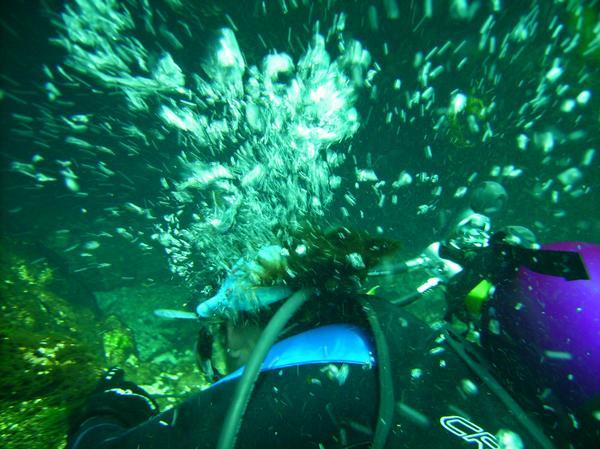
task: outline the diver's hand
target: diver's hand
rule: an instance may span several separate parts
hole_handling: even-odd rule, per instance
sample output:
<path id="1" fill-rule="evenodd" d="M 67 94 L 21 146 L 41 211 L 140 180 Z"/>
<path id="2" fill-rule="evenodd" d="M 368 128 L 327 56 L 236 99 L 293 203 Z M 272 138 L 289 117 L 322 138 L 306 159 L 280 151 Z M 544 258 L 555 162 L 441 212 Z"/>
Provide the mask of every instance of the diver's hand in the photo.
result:
<path id="1" fill-rule="evenodd" d="M 133 427 L 145 421 L 160 412 L 156 403 L 146 391 L 134 383 L 124 379 L 124 370 L 117 368 L 112 368 L 105 373 L 100 380 L 96 389 L 89 399 L 87 403 L 72 421 L 71 427 L 75 430 L 84 422 L 95 417 L 108 417 L 112 418 L 128 428 Z"/>

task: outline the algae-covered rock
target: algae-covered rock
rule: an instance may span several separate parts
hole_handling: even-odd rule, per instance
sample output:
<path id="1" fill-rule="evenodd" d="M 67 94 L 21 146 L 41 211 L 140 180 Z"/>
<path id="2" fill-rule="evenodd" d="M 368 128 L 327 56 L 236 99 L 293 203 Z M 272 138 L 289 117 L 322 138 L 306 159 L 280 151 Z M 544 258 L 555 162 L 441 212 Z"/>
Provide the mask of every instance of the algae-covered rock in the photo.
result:
<path id="1" fill-rule="evenodd" d="M 41 398 L 33 400 L 7 403 L 2 402 L 2 407 L 0 411 L 0 437 L 3 443 L 3 447 L 8 449 L 33 448 L 40 448 L 44 447 L 50 449 L 65 447 L 65 417 L 68 413 L 68 407 L 49 404 L 47 399 Z"/>
<path id="2" fill-rule="evenodd" d="M 0 371 L 0 439 L 3 447 L 10 449 L 51 449 L 65 447 L 68 415 L 72 409 L 81 405 L 95 386 L 103 364 L 99 329 L 94 311 L 89 308 L 73 305 L 52 288 L 54 269 L 45 258 L 31 252 L 29 248 L 2 241 L 0 245 Z"/>
<path id="3" fill-rule="evenodd" d="M 96 292 L 98 304 L 103 313 L 108 316 L 104 325 L 103 337 L 105 354 L 109 365 L 118 365 L 124 368 L 128 379 L 138 384 L 155 397 L 161 408 L 172 405 L 191 393 L 206 385 L 206 380 L 199 372 L 196 367 L 193 349 L 199 326 L 192 320 L 167 320 L 156 317 L 153 313 L 154 309 L 165 308 L 184 310 L 191 294 L 188 290 L 172 284 L 156 284 L 150 286 L 124 287 L 109 291 Z"/>
<path id="4" fill-rule="evenodd" d="M 127 363 L 137 359 L 137 351 L 135 341 L 131 330 L 124 325 L 116 316 L 112 315 L 105 320 L 104 327 L 105 329 L 102 334 L 103 346 L 105 358 L 108 366 L 125 366 Z"/>
<path id="5" fill-rule="evenodd" d="M 56 259 L 36 251 L 34 245 L 20 245 L 0 240 L 0 435 L 1 447 L 9 449 L 56 449 L 65 447 L 69 413 L 86 401 L 104 369 L 114 366 L 125 368 L 127 379 L 142 385 L 153 394 L 163 409 L 202 386 L 205 382 L 196 369 L 192 350 L 197 330 L 195 323 L 166 321 L 156 318 L 152 312 L 155 308 L 182 308 L 190 293 L 175 286 L 157 285 L 118 289 L 112 292 L 98 293 L 100 308 L 90 302 L 89 291 L 77 285 L 78 279 L 71 279 L 66 269 L 55 266 Z"/>
<path id="6" fill-rule="evenodd" d="M 159 284 L 150 286 L 125 287 L 106 292 L 107 291 L 95 292 L 100 310 L 107 316 L 114 316 L 129 329 L 135 342 L 137 353 L 141 361 L 147 363 L 160 354 L 176 349 L 192 349 L 195 339 L 198 325 L 192 320 L 167 320 L 156 317 L 152 311 L 163 308 L 182 310 L 186 310 L 186 303 L 189 299 L 190 294 L 188 290 L 174 285 Z"/>

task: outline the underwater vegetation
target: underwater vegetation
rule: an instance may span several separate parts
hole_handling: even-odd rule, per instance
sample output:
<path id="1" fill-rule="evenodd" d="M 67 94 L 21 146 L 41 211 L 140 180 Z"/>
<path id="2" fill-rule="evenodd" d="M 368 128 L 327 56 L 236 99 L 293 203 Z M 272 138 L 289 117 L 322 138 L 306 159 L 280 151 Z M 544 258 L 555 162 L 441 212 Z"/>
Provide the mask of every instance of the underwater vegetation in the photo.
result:
<path id="1" fill-rule="evenodd" d="M 31 245 L 1 240 L 0 244 L 0 405 L 0 440 L 6 449 L 51 449 L 65 447 L 69 414 L 82 405 L 96 385 L 102 370 L 112 366 L 121 366 L 127 368 L 128 376 L 156 395 L 158 402 L 164 406 L 202 385 L 202 379 L 195 371 L 191 347 L 188 354 L 170 354 L 163 352 L 150 363 L 140 363 L 138 349 L 132 329 L 119 316 L 81 304 L 81 298 L 72 295 L 81 289 L 59 276 L 60 269 L 54 266 Z"/>
<path id="2" fill-rule="evenodd" d="M 110 315 L 105 321 L 106 329 L 102 336 L 104 352 L 109 366 L 123 366 L 132 356 L 136 358 L 137 352 L 135 341 L 130 329 L 124 326 L 122 322 L 114 315 Z"/>
<path id="3" fill-rule="evenodd" d="M 99 327 L 92 310 L 71 304 L 51 288 L 54 269 L 43 259 L 37 259 L 16 245 L 3 240 L 0 244 L 0 312 L 0 437 L 5 448 L 58 448 L 64 446 L 69 412 L 82 403 L 95 386 L 103 360 L 102 348 L 98 339 Z"/>

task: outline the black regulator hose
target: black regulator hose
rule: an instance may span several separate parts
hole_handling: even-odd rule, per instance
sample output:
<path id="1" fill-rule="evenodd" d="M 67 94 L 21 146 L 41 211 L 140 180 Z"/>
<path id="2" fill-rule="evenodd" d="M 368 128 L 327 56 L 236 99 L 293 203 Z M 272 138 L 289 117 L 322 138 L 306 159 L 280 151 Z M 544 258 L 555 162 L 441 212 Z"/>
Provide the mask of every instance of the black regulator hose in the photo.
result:
<path id="1" fill-rule="evenodd" d="M 365 297 L 359 298 L 359 301 L 362 306 L 372 330 L 375 341 L 377 357 L 379 384 L 379 404 L 378 417 L 373 442 L 370 449 L 383 449 L 386 445 L 393 421 L 394 417 L 394 393 L 389 348 L 382 328 L 376 313 L 369 302 Z"/>
<path id="2" fill-rule="evenodd" d="M 300 289 L 284 302 L 269 322 L 263 331 L 244 369 L 243 375 L 236 388 L 234 398 L 227 412 L 220 435 L 217 449 L 233 449 L 240 429 L 242 419 L 247 407 L 262 365 L 269 351 L 283 329 L 289 321 L 303 304 L 310 299 L 313 293 L 313 289 Z"/>

